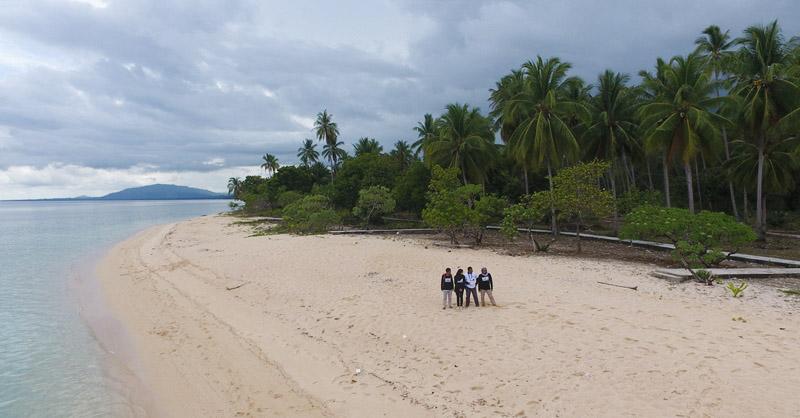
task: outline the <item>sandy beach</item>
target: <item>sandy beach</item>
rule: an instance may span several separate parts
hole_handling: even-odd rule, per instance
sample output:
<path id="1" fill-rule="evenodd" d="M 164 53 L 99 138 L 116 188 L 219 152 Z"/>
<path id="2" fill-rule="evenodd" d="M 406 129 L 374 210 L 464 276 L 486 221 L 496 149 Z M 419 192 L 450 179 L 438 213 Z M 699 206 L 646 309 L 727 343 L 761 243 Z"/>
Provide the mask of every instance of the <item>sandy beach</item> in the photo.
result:
<path id="1" fill-rule="evenodd" d="M 642 264 L 540 255 L 510 257 L 490 250 L 439 248 L 411 238 L 360 236 L 251 236 L 252 229 L 224 216 L 210 216 L 148 229 L 115 246 L 97 267 L 109 307 L 128 330 L 141 367 L 137 372 L 152 394 L 155 415 L 170 417 L 226 416 L 459 417 L 488 416 L 678 416 L 800 417 L 800 301 L 787 301 L 777 290 L 752 284 L 742 299 L 732 299 L 723 286 L 673 285 L 647 275 L 654 267 Z M 494 277 L 497 307 L 442 310 L 438 279 L 444 267 L 487 266 Z M 640 287 L 638 291 L 601 285 L 599 281 Z"/>

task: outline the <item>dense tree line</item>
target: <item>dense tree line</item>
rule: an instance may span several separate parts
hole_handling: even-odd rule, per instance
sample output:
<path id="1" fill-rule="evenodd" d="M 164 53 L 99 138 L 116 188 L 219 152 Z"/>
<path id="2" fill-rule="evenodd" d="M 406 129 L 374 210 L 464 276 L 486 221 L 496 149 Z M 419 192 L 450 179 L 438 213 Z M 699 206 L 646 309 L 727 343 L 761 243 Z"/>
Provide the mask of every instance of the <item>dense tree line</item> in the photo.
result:
<path id="1" fill-rule="evenodd" d="M 363 137 L 355 143 L 351 154 L 344 149 L 334 117 L 325 110 L 317 115 L 314 132 L 322 146 L 307 138 L 297 152 L 299 166 L 280 166 L 274 155 L 264 155 L 262 165 L 268 176 L 229 180 L 230 192 L 246 203 L 247 210 L 279 210 L 308 194 L 325 196 L 330 207 L 346 219 L 354 216 L 353 207 L 388 207 L 411 216 L 421 216 L 433 195 L 453 193 L 472 207 L 484 196 L 502 200 L 507 205 L 530 203 L 532 193 L 543 190 L 551 194 L 543 217 L 556 231 L 564 209 L 556 204 L 558 172 L 581 162 L 604 161 L 582 171 L 602 169 L 598 184 L 610 192 L 609 211 L 598 211 L 598 217 L 607 215 L 614 230 L 620 217 L 642 204 L 686 208 L 690 214 L 703 210 L 723 211 L 752 226 L 763 239 L 767 223 L 799 226 L 800 194 L 797 189 L 800 117 L 800 43 L 785 37 L 776 21 L 764 26 L 750 26 L 737 39 L 716 26 L 710 26 L 696 39 L 694 52 L 656 61 L 653 69 L 640 71 L 637 85 L 629 75 L 606 70 L 591 83 L 570 74 L 571 65 L 556 58 L 537 57 L 500 78 L 489 92 L 490 110 L 485 114 L 476 107 L 458 103 L 448 104 L 441 115 L 426 114 L 413 130 L 417 137 L 413 142 L 398 141 L 387 152 L 375 138 Z M 433 167 L 456 170 L 460 184 L 478 186 L 461 192 L 429 189 Z M 372 199 L 369 204 L 358 201 L 363 195 Z M 528 213 L 516 205 L 517 215 Z M 393 202 L 375 202 L 380 196 Z M 572 208 L 581 202 L 572 199 Z"/>

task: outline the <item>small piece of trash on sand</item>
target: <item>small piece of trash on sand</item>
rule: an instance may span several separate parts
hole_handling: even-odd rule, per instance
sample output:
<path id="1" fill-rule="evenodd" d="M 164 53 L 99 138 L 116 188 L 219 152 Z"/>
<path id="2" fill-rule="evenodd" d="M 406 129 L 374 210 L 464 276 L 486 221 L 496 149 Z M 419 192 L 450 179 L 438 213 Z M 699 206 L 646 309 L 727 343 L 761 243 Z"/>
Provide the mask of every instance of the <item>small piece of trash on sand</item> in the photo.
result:
<path id="1" fill-rule="evenodd" d="M 356 368 L 358 369 L 355 369 L 355 374 L 358 375 L 360 374 L 362 370 L 360 368 Z"/>
<path id="2" fill-rule="evenodd" d="M 405 339 L 407 338 L 407 335 L 403 335 L 402 338 Z"/>

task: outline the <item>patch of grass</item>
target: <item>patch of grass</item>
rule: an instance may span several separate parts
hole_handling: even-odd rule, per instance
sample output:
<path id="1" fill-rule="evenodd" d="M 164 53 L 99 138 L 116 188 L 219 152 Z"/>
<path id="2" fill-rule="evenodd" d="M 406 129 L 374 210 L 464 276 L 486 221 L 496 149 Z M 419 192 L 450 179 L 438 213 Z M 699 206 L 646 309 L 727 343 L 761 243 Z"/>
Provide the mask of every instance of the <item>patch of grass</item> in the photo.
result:
<path id="1" fill-rule="evenodd" d="M 788 295 L 799 296 L 800 296 L 800 289 L 778 289 L 782 292 Z"/>

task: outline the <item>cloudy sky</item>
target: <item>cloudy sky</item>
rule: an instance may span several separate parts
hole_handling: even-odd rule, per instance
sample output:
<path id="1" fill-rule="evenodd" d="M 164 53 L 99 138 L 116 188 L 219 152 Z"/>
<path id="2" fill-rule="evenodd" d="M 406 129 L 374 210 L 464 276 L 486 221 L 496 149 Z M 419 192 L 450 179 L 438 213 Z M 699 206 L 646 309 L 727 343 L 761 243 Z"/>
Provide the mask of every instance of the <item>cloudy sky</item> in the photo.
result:
<path id="1" fill-rule="evenodd" d="M 361 136 L 377 137 L 387 148 L 398 139 L 413 139 L 412 127 L 426 113 L 438 114 L 448 102 L 466 102 L 487 109 L 488 90 L 500 76 L 536 55 L 557 56 L 573 64 L 573 73 L 592 81 L 605 68 L 631 73 L 653 66 L 656 57 L 688 53 L 701 30 L 713 22 L 737 35 L 744 27 L 778 18 L 788 35 L 800 34 L 800 5 L 796 1 L 720 0 L 658 2 L 642 0 L 505 1 L 407 0 L 336 1 L 154 0 L 2 0 L 0 8 L 0 199 L 34 198 L 102 194 L 122 188 L 159 182 L 181 184 L 223 191 L 228 177 L 258 173 L 260 154 L 275 153 L 283 164 L 293 163 L 302 138 L 311 138 L 314 114 L 326 108 L 339 124 L 342 138 L 348 145 Z"/>

